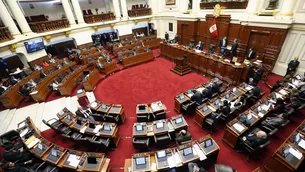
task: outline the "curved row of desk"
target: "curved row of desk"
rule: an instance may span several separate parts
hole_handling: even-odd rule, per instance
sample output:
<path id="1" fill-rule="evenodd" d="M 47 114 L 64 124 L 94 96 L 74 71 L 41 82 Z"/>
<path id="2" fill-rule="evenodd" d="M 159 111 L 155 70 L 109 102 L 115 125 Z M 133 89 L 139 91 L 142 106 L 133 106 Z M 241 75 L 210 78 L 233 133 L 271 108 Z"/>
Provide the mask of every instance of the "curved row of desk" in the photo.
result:
<path id="1" fill-rule="evenodd" d="M 110 159 L 106 157 L 106 155 L 102 153 L 90 152 L 85 152 L 69 149 L 64 148 L 58 145 L 52 143 L 48 141 L 42 137 L 40 132 L 35 126 L 32 120 L 28 117 L 26 120 L 18 124 L 18 131 L 24 143 L 31 153 L 41 160 L 55 165 L 60 168 L 73 171 L 101 172 L 109 172 L 110 168 L 109 163 L 110 163 Z"/>

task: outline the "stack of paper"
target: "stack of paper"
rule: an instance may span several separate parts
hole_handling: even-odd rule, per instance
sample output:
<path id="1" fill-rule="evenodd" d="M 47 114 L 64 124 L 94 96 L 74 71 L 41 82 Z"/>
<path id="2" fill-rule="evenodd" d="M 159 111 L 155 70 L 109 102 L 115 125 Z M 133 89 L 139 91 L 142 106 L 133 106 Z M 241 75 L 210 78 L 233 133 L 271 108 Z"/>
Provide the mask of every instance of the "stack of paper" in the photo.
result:
<path id="1" fill-rule="evenodd" d="M 69 165 L 76 168 L 78 165 L 80 161 L 80 157 L 73 154 L 70 154 L 67 160 L 69 163 Z"/>
<path id="2" fill-rule="evenodd" d="M 263 116 L 264 118 L 264 114 L 260 112 L 259 111 L 258 116 L 262 118 Z"/>
<path id="3" fill-rule="evenodd" d="M 28 128 L 24 129 L 20 134 L 20 137 L 23 137 L 28 133 L 29 129 Z"/>
<path id="4" fill-rule="evenodd" d="M 33 148 L 36 144 L 40 142 L 40 139 L 39 139 L 34 136 L 30 137 L 26 142 L 26 144 L 28 148 L 29 149 Z"/>
<path id="5" fill-rule="evenodd" d="M 268 111 L 270 107 L 271 104 L 269 102 L 268 106 L 264 104 L 264 105 L 261 106 L 264 111 Z"/>
<path id="6" fill-rule="evenodd" d="M 234 125 L 233 123 L 233 126 L 236 130 L 240 132 L 244 130 L 245 128 L 241 125 L 239 123 L 235 123 Z"/>
<path id="7" fill-rule="evenodd" d="M 176 167 L 176 164 L 174 156 L 168 156 L 167 161 L 170 169 L 171 168 Z"/>
<path id="8" fill-rule="evenodd" d="M 235 62 L 235 64 L 236 66 L 240 66 L 242 64 L 240 63 Z"/>
<path id="9" fill-rule="evenodd" d="M 176 164 L 177 165 L 181 163 L 182 163 L 182 161 L 178 153 L 176 151 L 174 154 L 174 157 Z"/>
<path id="10" fill-rule="evenodd" d="M 92 102 L 94 103 L 91 103 L 91 107 L 95 108 L 95 106 L 96 108 L 98 104 L 96 102 Z"/>
<path id="11" fill-rule="evenodd" d="M 197 152 L 198 157 L 199 155 L 200 161 L 207 159 L 206 155 L 204 153 L 199 147 L 196 143 L 194 146 L 193 144 L 193 148 L 195 151 L 193 152 Z"/>
<path id="12" fill-rule="evenodd" d="M 87 126 L 84 126 L 80 131 L 80 133 L 85 133 L 85 131 L 87 128 Z"/>
<path id="13" fill-rule="evenodd" d="M 282 89 L 278 92 L 283 95 L 287 95 L 288 93 L 286 90 Z"/>
<path id="14" fill-rule="evenodd" d="M 93 131 L 94 133 L 98 133 L 99 131 L 102 127 L 102 125 L 97 125 L 95 129 Z"/>
<path id="15" fill-rule="evenodd" d="M 281 97 L 283 96 L 277 93 L 274 94 L 276 94 L 276 98 L 279 98 L 284 99 Z"/>
<path id="16" fill-rule="evenodd" d="M 211 106 L 208 106 L 211 110 L 215 112 L 217 110 Z"/>
<path id="17" fill-rule="evenodd" d="M 201 93 L 204 89 L 205 91 L 205 88 L 201 87 L 197 88 L 196 90 Z"/>
<path id="18" fill-rule="evenodd" d="M 298 144 L 298 146 L 305 150 L 305 142 L 302 138 L 301 140 Z"/>
<path id="19" fill-rule="evenodd" d="M 156 163 L 152 163 L 151 166 L 151 170 L 153 171 L 157 171 L 157 167 Z"/>
<path id="20" fill-rule="evenodd" d="M 169 122 L 167 123 L 169 131 L 170 132 L 174 130 L 174 129 L 173 125 Z"/>
<path id="21" fill-rule="evenodd" d="M 160 105 L 157 103 L 153 103 L 152 102 L 151 107 L 153 110 L 157 110 L 161 109 L 162 106 L 158 106 Z"/>
<path id="22" fill-rule="evenodd" d="M 289 148 L 289 153 L 290 153 L 295 157 L 300 160 L 303 156 L 302 153 L 297 150 L 293 148 Z"/>

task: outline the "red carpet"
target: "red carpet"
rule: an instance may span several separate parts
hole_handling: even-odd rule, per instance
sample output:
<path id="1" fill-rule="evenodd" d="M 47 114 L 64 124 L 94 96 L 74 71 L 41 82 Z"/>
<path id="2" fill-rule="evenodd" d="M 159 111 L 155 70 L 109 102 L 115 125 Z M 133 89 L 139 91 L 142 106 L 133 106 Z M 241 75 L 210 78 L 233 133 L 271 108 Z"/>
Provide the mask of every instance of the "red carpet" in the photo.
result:
<path id="1" fill-rule="evenodd" d="M 208 79 L 196 73 L 191 73 L 184 76 L 179 76 L 171 72 L 170 69 L 174 67 L 174 64 L 162 58 L 158 58 L 153 61 L 148 63 L 122 70 L 110 77 L 108 77 L 98 84 L 96 89 L 94 92 L 97 100 L 108 103 L 113 103 L 122 104 L 125 109 L 125 113 L 127 117 L 126 122 L 119 127 L 119 133 L 122 137 L 116 150 L 112 152 L 108 155 L 111 160 L 110 164 L 113 170 L 111 171 L 123 171 L 124 163 L 125 159 L 130 158 L 132 154 L 137 152 L 132 145 L 132 124 L 136 122 L 135 113 L 136 105 L 142 103 L 149 103 L 160 100 L 166 105 L 168 113 L 167 114 L 167 118 L 178 115 L 174 110 L 174 96 L 182 92 L 208 81 Z M 254 160 L 247 162 L 245 155 L 238 153 L 221 140 L 224 132 L 224 126 L 220 126 L 219 130 L 211 134 L 220 147 L 220 151 L 217 163 L 220 163 L 229 165 L 241 172 L 248 172 L 253 170 L 258 167 L 263 167 L 266 162 L 279 146 L 303 119 L 297 119 L 296 122 L 292 122 L 286 127 L 281 129 L 276 136 L 271 137 L 271 143 L 266 151 L 259 160 Z M 194 116 L 189 116 L 185 117 L 189 126 L 189 131 L 192 135 L 194 139 L 198 139 L 210 133 L 193 124 Z M 63 140 L 61 136 L 52 137 L 53 132 L 51 129 L 43 132 L 44 137 L 64 147 L 71 148 L 73 144 L 71 141 Z M 269 78 L 269 84 L 272 85 L 281 77 L 277 76 L 273 76 Z M 260 83 L 259 87 L 268 94 L 269 90 L 264 83 Z M 160 50 L 156 49 L 154 55 L 157 55 Z"/>

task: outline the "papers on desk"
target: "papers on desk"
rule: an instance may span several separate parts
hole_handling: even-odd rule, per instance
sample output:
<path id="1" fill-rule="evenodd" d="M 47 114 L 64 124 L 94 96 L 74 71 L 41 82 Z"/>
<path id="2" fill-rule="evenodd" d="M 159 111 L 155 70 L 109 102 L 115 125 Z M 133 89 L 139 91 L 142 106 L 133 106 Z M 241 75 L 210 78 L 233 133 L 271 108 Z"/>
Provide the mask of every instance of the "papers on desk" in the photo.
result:
<path id="1" fill-rule="evenodd" d="M 240 66 L 241 64 L 242 63 L 235 62 L 236 67 L 237 66 Z"/>
<path id="2" fill-rule="evenodd" d="M 153 131 L 153 127 L 154 126 L 150 125 L 148 126 L 147 127 L 147 132 L 152 132 Z"/>
<path id="3" fill-rule="evenodd" d="M 29 94 L 32 95 L 39 93 L 38 92 L 38 91 L 34 91 Z"/>
<path id="4" fill-rule="evenodd" d="M 36 138 L 35 136 L 31 136 L 25 143 L 28 148 L 29 149 L 33 148 L 36 144 L 40 142 L 40 139 Z"/>
<path id="5" fill-rule="evenodd" d="M 281 94 L 276 93 L 275 92 L 276 98 L 280 98 L 283 99 L 283 96 Z"/>
<path id="6" fill-rule="evenodd" d="M 248 91 L 252 89 L 253 87 L 248 85 L 245 89 Z"/>
<path id="7" fill-rule="evenodd" d="M 102 127 L 102 125 L 96 125 L 96 127 L 93 131 L 94 133 L 98 133 Z"/>
<path id="8" fill-rule="evenodd" d="M 264 111 L 268 111 L 271 105 L 270 103 L 267 105 L 265 105 L 265 104 L 261 106 Z"/>
<path id="9" fill-rule="evenodd" d="M 234 123 L 236 124 L 233 124 L 233 126 L 238 132 L 242 132 L 245 128 L 245 127 L 238 123 Z"/>
<path id="10" fill-rule="evenodd" d="M 288 83 L 288 85 L 294 88 L 296 88 L 296 85 L 294 85 L 290 83 Z"/>
<path id="11" fill-rule="evenodd" d="M 263 116 L 264 118 L 264 114 L 260 112 L 259 111 L 258 116 L 262 118 Z"/>
<path id="12" fill-rule="evenodd" d="M 205 89 L 206 88 L 200 87 L 195 90 L 201 93 L 204 89 L 205 91 Z"/>
<path id="13" fill-rule="evenodd" d="M 84 126 L 80 131 L 80 133 L 85 133 L 85 131 L 87 128 L 87 126 Z"/>
<path id="14" fill-rule="evenodd" d="M 197 144 L 194 144 L 193 146 L 194 154 L 197 154 L 199 157 L 200 161 L 207 159 L 206 155 L 204 153 L 199 147 Z"/>
<path id="15" fill-rule="evenodd" d="M 28 128 L 24 129 L 20 134 L 20 137 L 23 137 L 28 133 L 29 129 Z"/>
<path id="16" fill-rule="evenodd" d="M 173 156 L 169 156 L 168 155 L 167 160 L 169 167 L 170 168 L 176 167 L 177 163 L 176 165 L 175 157 Z"/>
<path id="17" fill-rule="evenodd" d="M 24 121 L 21 123 L 20 123 L 18 127 L 21 128 L 23 128 L 25 126 L 26 122 Z"/>
<path id="18" fill-rule="evenodd" d="M 188 98 L 189 97 L 191 97 L 195 94 L 191 93 L 187 93 Z"/>
<path id="19" fill-rule="evenodd" d="M 217 110 L 212 107 L 212 106 L 207 106 L 214 112 Z"/>
<path id="20" fill-rule="evenodd" d="M 155 102 L 151 104 L 151 106 L 152 110 L 157 111 L 155 110 L 159 110 L 163 108 L 162 103 L 158 102 Z"/>
<path id="21" fill-rule="evenodd" d="M 271 99 L 270 99 L 268 101 L 273 104 L 277 103 L 273 100 Z M 270 105 L 270 104 L 269 103 L 269 105 Z"/>
<path id="22" fill-rule="evenodd" d="M 305 142 L 302 138 L 301 140 L 298 144 L 298 146 L 305 150 Z"/>
<path id="23" fill-rule="evenodd" d="M 287 95 L 288 93 L 286 90 L 282 89 L 278 92 L 283 95 Z"/>
<path id="24" fill-rule="evenodd" d="M 152 163 L 151 166 L 151 170 L 153 171 L 157 171 L 157 167 L 156 163 Z"/>
<path id="25" fill-rule="evenodd" d="M 177 164 L 180 164 L 182 163 L 182 161 L 178 153 L 176 151 L 174 154 L 174 158 L 177 166 Z"/>
<path id="26" fill-rule="evenodd" d="M 98 104 L 96 103 L 98 102 L 94 102 L 89 105 L 93 108 L 96 108 Z"/>
<path id="27" fill-rule="evenodd" d="M 223 61 L 230 63 L 230 60 L 226 59 Z"/>
<path id="28" fill-rule="evenodd" d="M 80 157 L 74 154 L 70 154 L 67 160 L 68 161 L 70 166 L 72 166 L 76 168 L 78 165 L 80 161 Z"/>
<path id="29" fill-rule="evenodd" d="M 302 153 L 297 150 L 293 148 L 289 148 L 289 153 L 290 153 L 299 160 L 303 157 Z"/>
<path id="30" fill-rule="evenodd" d="M 174 131 L 174 129 L 173 125 L 169 122 L 167 123 L 169 132 Z"/>
<path id="31" fill-rule="evenodd" d="M 197 53 L 201 53 L 203 51 L 195 49 L 196 54 Z"/>

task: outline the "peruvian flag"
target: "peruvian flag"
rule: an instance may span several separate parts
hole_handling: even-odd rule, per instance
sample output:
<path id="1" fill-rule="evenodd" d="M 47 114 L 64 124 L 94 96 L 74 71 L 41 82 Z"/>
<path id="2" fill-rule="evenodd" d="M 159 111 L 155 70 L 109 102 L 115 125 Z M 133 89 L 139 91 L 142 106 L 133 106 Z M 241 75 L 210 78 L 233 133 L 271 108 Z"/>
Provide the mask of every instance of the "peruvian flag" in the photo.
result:
<path id="1" fill-rule="evenodd" d="M 216 22 L 215 18 L 214 18 L 209 29 L 210 33 L 211 33 L 211 35 L 215 37 L 218 36 L 217 25 L 216 27 Z"/>

